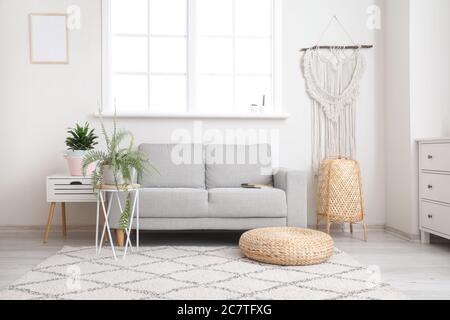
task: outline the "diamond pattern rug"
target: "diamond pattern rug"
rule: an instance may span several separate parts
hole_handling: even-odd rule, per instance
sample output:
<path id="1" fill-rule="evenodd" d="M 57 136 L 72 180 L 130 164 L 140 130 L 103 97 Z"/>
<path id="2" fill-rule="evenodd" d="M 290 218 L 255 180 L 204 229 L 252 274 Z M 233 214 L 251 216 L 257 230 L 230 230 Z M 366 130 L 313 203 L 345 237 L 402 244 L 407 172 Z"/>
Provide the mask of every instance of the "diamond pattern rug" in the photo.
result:
<path id="1" fill-rule="evenodd" d="M 90 247 L 76 248 L 66 247 L 45 261 L 0 293 L 0 300 L 11 299 L 108 299 L 216 299 L 220 300 L 237 299 L 261 299 L 290 300 L 313 299 L 330 300 L 355 299 L 359 300 L 406 299 L 403 294 L 381 281 L 379 275 L 370 268 L 362 266 L 348 255 L 336 249 L 333 257 L 326 263 L 320 265 L 303 267 L 286 267 L 263 264 L 251 261 L 241 255 L 239 248 L 230 246 L 214 247 L 163 246 L 142 248 L 123 259 L 114 260 L 109 249 L 104 249 L 100 255 L 95 255 L 95 248 Z"/>

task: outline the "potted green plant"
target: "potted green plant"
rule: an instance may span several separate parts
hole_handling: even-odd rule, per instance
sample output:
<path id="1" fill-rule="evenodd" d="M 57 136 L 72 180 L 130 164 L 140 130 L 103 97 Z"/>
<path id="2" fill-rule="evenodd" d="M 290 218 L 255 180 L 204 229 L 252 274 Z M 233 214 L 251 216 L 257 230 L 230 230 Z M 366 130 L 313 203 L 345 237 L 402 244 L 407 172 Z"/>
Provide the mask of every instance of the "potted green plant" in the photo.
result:
<path id="1" fill-rule="evenodd" d="M 136 178 L 141 176 L 152 167 L 146 155 L 139 151 L 134 149 L 134 139 L 133 134 L 129 131 L 121 130 L 117 130 L 116 117 L 114 117 L 114 126 L 112 134 L 108 134 L 101 118 L 100 118 L 103 138 L 104 137 L 106 145 L 106 150 L 91 150 L 83 157 L 83 170 L 86 170 L 90 165 L 95 164 L 95 168 L 92 175 L 94 189 L 106 185 L 113 185 L 119 190 L 125 191 L 125 206 L 121 217 L 119 223 L 121 229 L 127 228 L 129 222 L 131 207 L 131 196 L 128 190 L 128 186 L 132 184 Z M 127 142 L 126 147 L 121 145 Z"/>
<path id="2" fill-rule="evenodd" d="M 98 137 L 95 133 L 95 130 L 90 128 L 89 124 L 87 122 L 83 125 L 76 124 L 75 128 L 69 128 L 68 133 L 65 143 L 68 149 L 65 154 L 65 157 L 68 164 L 70 174 L 73 176 L 83 176 L 82 167 L 82 160 L 87 151 L 92 150 L 97 145 L 97 141 Z M 88 175 L 91 174 L 95 166 L 91 166 L 87 168 L 86 172 Z"/>

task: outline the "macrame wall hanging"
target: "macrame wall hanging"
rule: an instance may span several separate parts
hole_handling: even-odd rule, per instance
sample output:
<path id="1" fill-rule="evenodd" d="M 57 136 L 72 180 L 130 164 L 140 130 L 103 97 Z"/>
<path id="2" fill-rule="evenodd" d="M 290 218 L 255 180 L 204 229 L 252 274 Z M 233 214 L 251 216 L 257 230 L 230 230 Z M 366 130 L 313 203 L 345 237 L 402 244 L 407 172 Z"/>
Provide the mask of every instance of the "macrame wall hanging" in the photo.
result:
<path id="1" fill-rule="evenodd" d="M 335 15 L 330 21 L 316 46 L 302 49 L 304 53 L 302 64 L 308 94 L 311 98 L 312 110 L 312 133 L 313 169 L 317 174 L 321 160 L 333 158 L 355 159 L 356 151 L 356 103 L 359 92 L 359 85 L 365 69 L 365 61 L 360 49 L 372 48 L 372 45 L 357 45 Z M 349 46 L 318 46 L 333 21 L 337 22 L 353 43 Z"/>

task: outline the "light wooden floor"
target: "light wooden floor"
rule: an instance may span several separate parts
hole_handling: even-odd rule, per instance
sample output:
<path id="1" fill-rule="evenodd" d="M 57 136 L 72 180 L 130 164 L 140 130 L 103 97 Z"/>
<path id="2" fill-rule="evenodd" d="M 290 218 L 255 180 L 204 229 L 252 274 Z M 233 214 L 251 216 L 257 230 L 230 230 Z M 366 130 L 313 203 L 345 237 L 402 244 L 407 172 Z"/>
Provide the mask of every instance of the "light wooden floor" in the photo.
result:
<path id="1" fill-rule="evenodd" d="M 389 283 L 400 290 L 412 299 L 450 299 L 450 242 L 436 243 L 429 246 L 407 241 L 380 230 L 370 230 L 368 243 L 361 241 L 362 235 L 357 233 L 353 236 L 334 230 L 333 235 L 337 247 L 346 252 L 365 265 L 378 266 L 381 270 L 383 280 Z M 62 240 L 61 233 L 53 232 L 47 245 L 42 244 L 43 232 L 33 229 L 9 229 L 1 228 L 0 233 L 0 288 L 6 286 L 23 275 L 33 267 L 65 246 L 93 246 L 94 236 L 92 232 L 84 231 L 70 231 L 67 240 Z M 141 235 L 141 245 L 208 245 L 237 244 L 240 233 L 160 233 L 146 232 Z"/>

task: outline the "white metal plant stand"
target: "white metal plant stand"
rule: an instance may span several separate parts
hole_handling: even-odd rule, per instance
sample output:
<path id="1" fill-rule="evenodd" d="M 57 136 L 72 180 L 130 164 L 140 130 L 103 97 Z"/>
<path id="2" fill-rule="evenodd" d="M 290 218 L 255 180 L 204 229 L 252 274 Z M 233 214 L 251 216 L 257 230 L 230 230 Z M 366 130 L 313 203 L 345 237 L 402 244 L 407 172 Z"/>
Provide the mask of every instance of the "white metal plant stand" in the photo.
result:
<path id="1" fill-rule="evenodd" d="M 96 250 L 97 254 L 101 253 L 104 237 L 107 232 L 114 258 L 117 259 L 116 253 L 109 223 L 109 217 L 112 203 L 116 198 L 120 213 L 123 213 L 123 206 L 121 202 L 119 194 L 125 192 L 124 187 L 117 188 L 116 186 L 104 185 L 100 188 L 96 189 L 97 195 L 97 205 L 96 228 Z M 125 258 L 129 247 L 132 252 L 133 248 L 131 241 L 131 232 L 134 217 L 136 216 L 136 250 L 139 250 L 139 195 L 140 185 L 129 185 L 126 190 L 131 194 L 132 203 L 129 223 L 125 231 L 126 238 L 123 258 Z M 99 242 L 100 216 L 100 211 L 103 212 L 105 222 L 103 226 L 100 240 Z M 106 209 L 105 207 L 105 200 L 108 204 Z M 103 210 L 99 210 L 101 205 Z"/>

